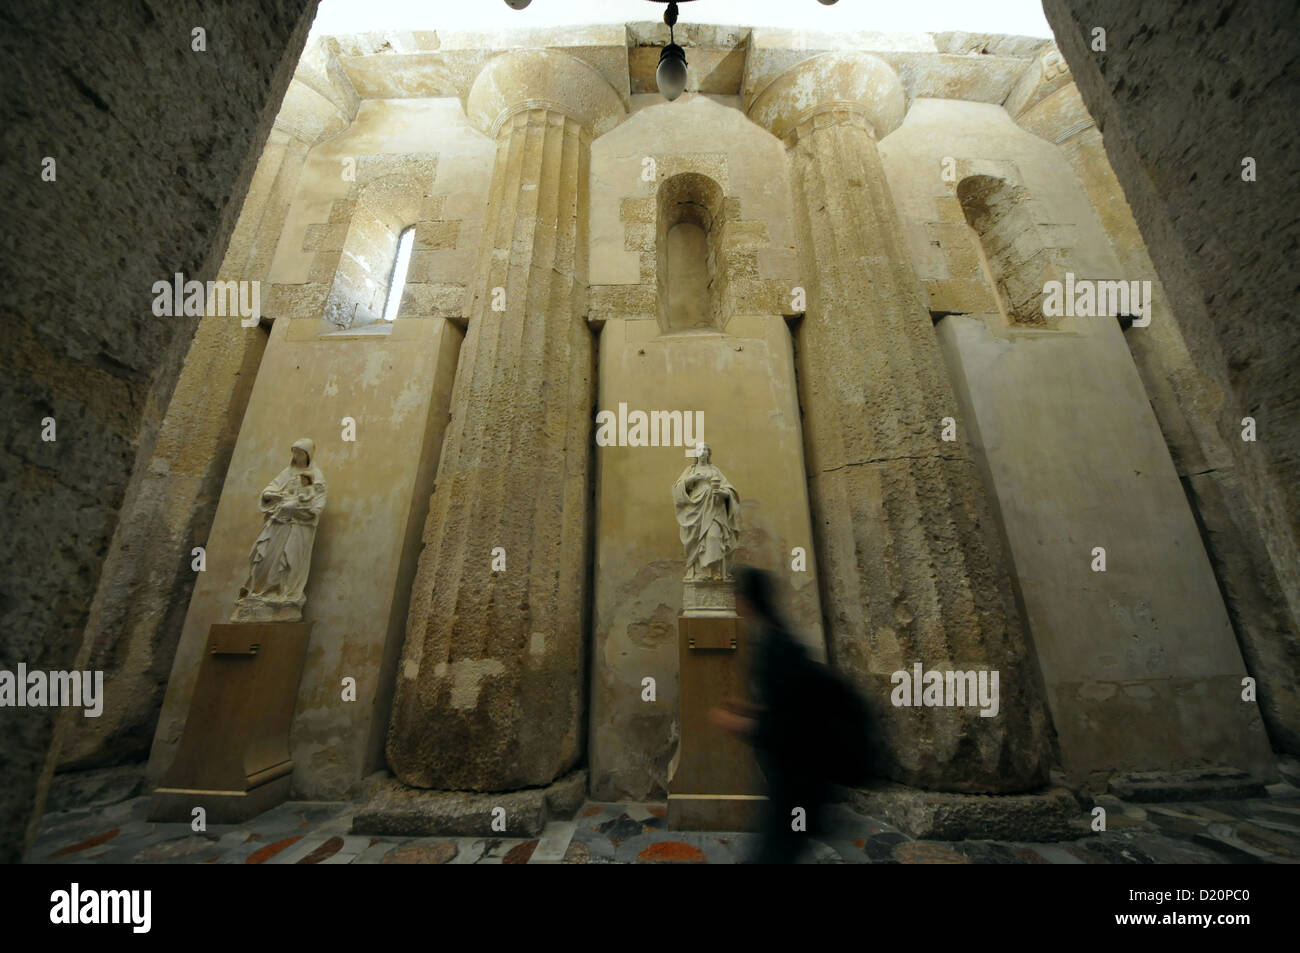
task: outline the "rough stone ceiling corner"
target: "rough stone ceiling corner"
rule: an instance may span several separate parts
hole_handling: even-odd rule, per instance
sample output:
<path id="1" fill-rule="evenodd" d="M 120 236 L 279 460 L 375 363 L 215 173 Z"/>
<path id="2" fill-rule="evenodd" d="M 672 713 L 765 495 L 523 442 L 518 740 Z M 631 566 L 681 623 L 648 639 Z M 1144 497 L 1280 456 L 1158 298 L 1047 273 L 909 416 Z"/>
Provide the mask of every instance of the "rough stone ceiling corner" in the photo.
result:
<path id="1" fill-rule="evenodd" d="M 840 32 L 869 31 L 886 34 L 947 32 L 1049 38 L 1053 37 L 1039 0 L 998 0 L 994 3 L 972 3 L 968 0 L 910 0 L 906 3 L 889 3 L 878 0 L 841 0 L 830 7 L 813 0 L 694 0 L 681 6 L 681 25 L 722 25 L 741 23 L 762 28 Z M 502 0 L 479 0 L 457 3 L 447 0 L 322 0 L 313 27 L 313 35 L 335 35 L 393 31 L 489 31 L 597 24 L 619 24 L 662 19 L 662 6 L 641 0 L 533 0 L 525 10 L 510 11 Z"/>

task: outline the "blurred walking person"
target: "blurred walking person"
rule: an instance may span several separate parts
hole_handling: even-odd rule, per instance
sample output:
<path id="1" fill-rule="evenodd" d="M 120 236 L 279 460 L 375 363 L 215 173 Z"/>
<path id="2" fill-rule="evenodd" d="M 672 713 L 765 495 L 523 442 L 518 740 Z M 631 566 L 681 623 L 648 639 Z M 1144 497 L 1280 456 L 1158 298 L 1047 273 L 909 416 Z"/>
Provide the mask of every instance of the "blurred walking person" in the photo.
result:
<path id="1" fill-rule="evenodd" d="M 859 783 L 865 756 L 865 708 L 850 687 L 826 666 L 811 659 L 804 647 L 793 637 L 776 605 L 776 583 L 771 573 L 749 567 L 738 567 L 735 572 L 736 610 L 746 625 L 751 664 L 750 678 L 751 704 L 729 701 L 730 710 L 713 709 L 711 720 L 751 742 L 766 782 L 768 798 L 759 848 L 750 863 L 794 863 L 804 848 L 807 834 L 826 828 L 825 812 L 835 783 Z M 796 809 L 803 809 L 804 823 L 796 827 Z"/>

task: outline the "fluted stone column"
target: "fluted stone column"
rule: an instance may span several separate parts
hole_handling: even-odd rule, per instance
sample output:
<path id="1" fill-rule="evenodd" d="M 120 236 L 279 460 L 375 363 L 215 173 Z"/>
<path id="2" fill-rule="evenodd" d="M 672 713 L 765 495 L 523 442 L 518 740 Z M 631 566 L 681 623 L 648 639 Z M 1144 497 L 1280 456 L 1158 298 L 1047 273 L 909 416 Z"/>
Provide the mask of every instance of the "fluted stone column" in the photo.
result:
<path id="1" fill-rule="evenodd" d="M 415 787 L 495 791 L 547 784 L 574 766 L 582 755 L 585 684 L 585 615 L 589 552 L 591 434 L 594 393 L 594 346 L 585 318 L 590 139 L 610 127 L 625 113 L 618 95 L 592 68 L 560 52 L 535 50 L 508 53 L 491 61 L 476 80 L 466 104 L 470 119 L 498 144 L 470 315 L 454 386 L 452 419 L 447 429 L 411 603 L 387 746 L 389 764 L 400 780 Z"/>
<path id="2" fill-rule="evenodd" d="M 809 475 L 828 639 L 833 661 L 862 687 L 875 714 L 882 766 L 892 779 L 919 787 L 960 792 L 1007 792 L 1033 789 L 1046 781 L 1049 727 L 1032 648 L 1017 613 L 1001 541 L 966 440 L 941 441 L 942 417 L 957 417 L 957 405 L 897 220 L 875 141 L 900 124 L 905 108 L 903 90 L 891 67 L 864 54 L 823 54 L 793 68 L 768 85 L 749 107 L 750 116 L 787 142 L 807 310 L 798 341 Z M 992 670 L 999 672 L 999 710 L 995 717 L 981 717 L 979 707 L 894 707 L 892 672 L 911 672 L 918 661 L 927 669 Z"/>

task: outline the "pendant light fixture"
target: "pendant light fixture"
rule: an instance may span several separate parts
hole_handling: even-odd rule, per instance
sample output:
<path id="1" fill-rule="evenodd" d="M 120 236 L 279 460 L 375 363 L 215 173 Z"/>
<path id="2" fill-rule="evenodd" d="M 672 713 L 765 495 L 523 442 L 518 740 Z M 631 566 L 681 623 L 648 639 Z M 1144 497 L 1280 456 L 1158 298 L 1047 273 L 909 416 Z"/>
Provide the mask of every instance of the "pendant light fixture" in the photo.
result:
<path id="1" fill-rule="evenodd" d="M 669 102 L 678 98 L 684 90 L 687 82 L 687 63 L 683 48 L 676 44 L 673 30 L 678 18 L 677 2 L 669 2 L 663 19 L 670 29 L 670 42 L 661 52 L 656 74 L 657 85 L 660 92 Z"/>
<path id="2" fill-rule="evenodd" d="M 670 30 L 670 43 L 662 49 L 656 73 L 656 79 L 659 92 L 669 101 L 675 101 L 685 89 L 687 81 L 687 64 L 684 49 L 675 43 L 674 27 L 678 19 L 678 0 L 651 0 L 651 2 L 667 3 L 664 19 Z M 506 0 L 507 5 L 514 9 L 519 10 L 528 6 L 531 0 Z M 824 5 L 834 4 L 837 0 L 819 0 Z M 690 2 L 690 0 L 680 0 L 680 2 Z"/>

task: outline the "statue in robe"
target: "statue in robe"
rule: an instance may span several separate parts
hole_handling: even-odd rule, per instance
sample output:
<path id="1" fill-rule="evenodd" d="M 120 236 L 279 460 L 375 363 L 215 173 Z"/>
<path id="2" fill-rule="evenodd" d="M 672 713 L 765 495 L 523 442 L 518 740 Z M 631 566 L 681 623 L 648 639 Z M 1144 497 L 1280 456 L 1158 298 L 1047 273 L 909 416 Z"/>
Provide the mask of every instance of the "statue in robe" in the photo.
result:
<path id="1" fill-rule="evenodd" d="M 313 465 L 314 443 L 309 439 L 299 439 L 292 444 L 292 462 L 261 492 L 260 507 L 264 515 L 263 529 L 251 549 L 248 574 L 231 617 L 231 622 L 301 622 L 315 533 L 326 501 L 326 485 L 321 471 Z"/>
<path id="2" fill-rule="evenodd" d="M 727 480 L 719 468 L 711 463 L 711 451 L 707 444 L 700 444 L 695 461 L 683 471 L 673 486 L 672 492 L 681 541 L 686 551 L 686 582 L 706 581 L 725 582 L 731 580 L 730 561 L 738 542 L 740 502 L 738 492 Z"/>

